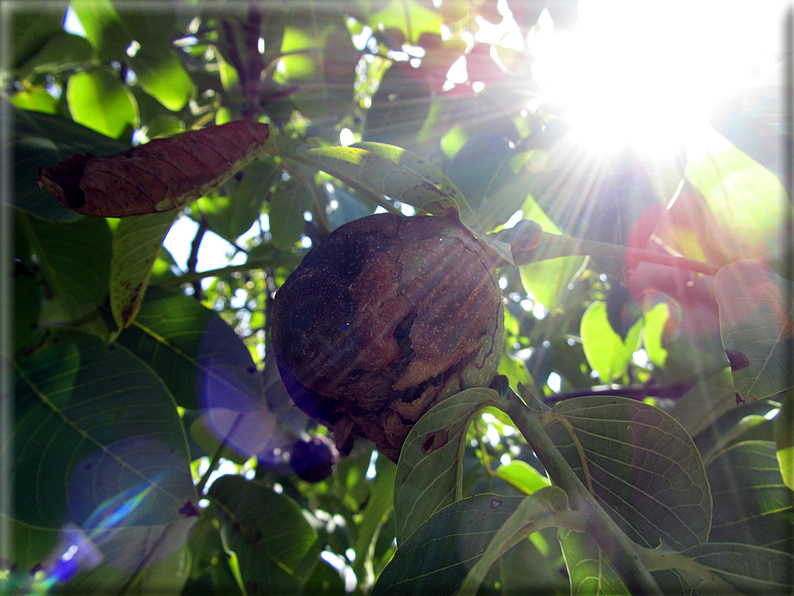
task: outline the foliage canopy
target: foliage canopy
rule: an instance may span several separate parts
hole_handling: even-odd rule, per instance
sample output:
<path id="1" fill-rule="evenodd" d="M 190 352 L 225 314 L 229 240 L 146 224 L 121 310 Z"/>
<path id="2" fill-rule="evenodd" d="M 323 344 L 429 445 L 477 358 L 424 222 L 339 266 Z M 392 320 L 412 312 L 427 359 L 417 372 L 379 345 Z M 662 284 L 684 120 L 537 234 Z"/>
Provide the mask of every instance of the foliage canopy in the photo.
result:
<path id="1" fill-rule="evenodd" d="M 384 0 L 198 3 L 188 0 L 140 6 L 112 0 L 54 1 L 34 11 L 18 4 L 5 15 L 13 41 L 4 63 L 2 109 L 13 182 L 2 198 L 14 239 L 2 256 L 12 278 L 13 330 L 2 357 L 13 400 L 6 407 L 0 458 L 13 488 L 2 505 L 2 593 L 125 594 L 480 594 L 791 593 L 794 562 L 794 292 L 789 237 L 792 209 L 771 114 L 783 108 L 767 96 L 726 103 L 706 128 L 701 148 L 686 147 L 662 163 L 630 147 L 609 153 L 579 145 L 563 112 L 538 100 L 530 52 L 476 38 L 477 31 L 511 18 L 523 37 L 533 34 L 544 9 L 560 31 L 576 22 L 576 2 Z M 312 245 L 339 225 L 376 212 L 455 214 L 496 255 L 512 260 L 508 246 L 489 234 L 523 217 L 543 227 L 529 260 L 500 268 L 507 342 L 493 386 L 469 389 L 439 403 L 413 427 L 396 466 L 363 441 L 349 455 L 310 472 L 297 466 L 298 443 L 329 433 L 293 407 L 268 348 L 273 296 Z M 77 182 L 98 164 L 111 168 L 101 187 L 119 183 L 123 163 L 144 169 L 158 146 L 150 181 L 130 173 L 121 212 L 75 211 L 84 199 L 73 178 L 59 202 L 47 190 L 59 173 L 51 167 L 78 154 Z M 203 162 L 178 191 L 169 185 L 168 163 Z M 225 263 L 207 271 L 208 245 L 227 249 Z M 82 23 L 81 36 L 63 28 L 67 7 Z M 463 58 L 467 75 L 453 83 L 446 75 Z M 330 458 L 334 450 L 324 438 L 310 444 Z M 169 200 L 152 199 L 155 186 L 164 181 Z"/>

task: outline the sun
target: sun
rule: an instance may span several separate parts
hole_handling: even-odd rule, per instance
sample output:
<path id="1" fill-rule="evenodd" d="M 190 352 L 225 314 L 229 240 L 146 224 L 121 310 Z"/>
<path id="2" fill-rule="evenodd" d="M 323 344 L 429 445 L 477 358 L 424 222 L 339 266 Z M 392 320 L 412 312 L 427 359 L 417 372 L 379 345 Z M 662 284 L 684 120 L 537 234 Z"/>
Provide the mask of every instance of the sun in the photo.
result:
<path id="1" fill-rule="evenodd" d="M 578 4 L 578 22 L 572 31 L 556 31 L 547 12 L 542 14 L 537 27 L 527 38 L 528 48 L 535 61 L 532 72 L 541 89 L 541 100 L 546 104 L 556 106 L 572 124 L 574 133 L 583 144 L 607 150 L 629 145 L 644 152 L 663 153 L 688 141 L 707 119 L 709 112 L 722 100 L 745 91 L 769 78 L 782 54 L 784 5 L 778 2 L 748 3 L 727 3 L 708 0 L 654 2 L 630 0 L 580 0 Z"/>

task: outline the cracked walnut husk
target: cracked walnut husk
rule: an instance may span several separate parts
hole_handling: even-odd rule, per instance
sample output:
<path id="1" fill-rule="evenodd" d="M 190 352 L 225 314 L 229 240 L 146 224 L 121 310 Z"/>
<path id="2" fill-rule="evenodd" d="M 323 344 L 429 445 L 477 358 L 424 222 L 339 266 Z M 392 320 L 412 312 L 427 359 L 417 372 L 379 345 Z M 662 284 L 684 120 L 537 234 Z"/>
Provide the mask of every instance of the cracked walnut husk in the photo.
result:
<path id="1" fill-rule="evenodd" d="M 338 228 L 315 246 L 277 292 L 273 312 L 272 341 L 281 376 L 297 407 L 333 430 L 339 451 L 349 453 L 355 438 L 370 438 L 381 452 L 396 462 L 409 430 L 425 412 L 441 400 L 469 387 L 488 386 L 495 375 L 503 345 L 503 305 L 492 256 L 455 218 L 380 214 L 359 219 Z"/>

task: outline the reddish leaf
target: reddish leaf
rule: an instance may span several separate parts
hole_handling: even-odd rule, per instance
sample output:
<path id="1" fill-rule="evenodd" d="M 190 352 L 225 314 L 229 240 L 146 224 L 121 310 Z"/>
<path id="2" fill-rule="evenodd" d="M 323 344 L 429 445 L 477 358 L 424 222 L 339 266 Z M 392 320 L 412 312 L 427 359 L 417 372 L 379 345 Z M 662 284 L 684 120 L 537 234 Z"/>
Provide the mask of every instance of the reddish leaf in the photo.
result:
<path id="1" fill-rule="evenodd" d="M 59 203 L 81 214 L 100 217 L 121 217 L 174 210 L 202 196 L 224 182 L 256 157 L 270 135 L 268 125 L 241 120 L 186 133 L 177 137 L 158 139 L 107 158 L 98 158 L 91 154 L 77 154 L 40 172 L 38 185 L 46 187 Z"/>

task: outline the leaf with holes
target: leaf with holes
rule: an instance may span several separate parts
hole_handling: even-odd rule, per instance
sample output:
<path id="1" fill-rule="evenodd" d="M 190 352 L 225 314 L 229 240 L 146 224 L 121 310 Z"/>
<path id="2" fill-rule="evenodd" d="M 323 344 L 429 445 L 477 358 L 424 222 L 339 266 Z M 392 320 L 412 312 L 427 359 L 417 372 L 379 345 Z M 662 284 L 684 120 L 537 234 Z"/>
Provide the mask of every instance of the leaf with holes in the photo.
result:
<path id="1" fill-rule="evenodd" d="M 244 121 L 234 121 L 226 124 L 188 132 L 176 137 L 152 140 L 148 143 L 105 158 L 98 158 L 91 154 L 78 154 L 42 170 L 39 177 L 39 184 L 47 188 L 59 203 L 82 214 L 103 217 L 122 217 L 175 210 L 197 199 L 222 184 L 261 154 L 269 136 L 268 125 Z"/>
<path id="2" fill-rule="evenodd" d="M 729 357 L 736 391 L 743 398 L 763 399 L 789 389 L 792 385 L 791 366 L 794 361 L 794 283 L 779 276 L 762 263 L 754 261 L 739 261 L 722 268 L 715 277 L 715 293 L 719 308 L 720 327 L 723 345 Z"/>
<path id="3" fill-rule="evenodd" d="M 460 482 L 464 443 L 468 429 L 476 413 L 485 406 L 497 404 L 498 394 L 495 390 L 487 388 L 472 388 L 451 396 L 438 404 L 420 418 L 408 434 L 401 452 L 395 479 L 394 502 L 398 544 L 402 544 L 428 519 L 438 510 L 460 498 Z"/>
<path id="4" fill-rule="evenodd" d="M 712 503 L 703 463 L 691 438 L 675 420 L 658 408 L 625 398 L 602 396 L 574 398 L 558 404 L 543 420 L 548 433 L 572 468 L 599 503 L 631 539 L 645 547 L 656 548 L 662 543 L 677 549 L 698 545 L 707 540 L 712 516 Z"/>

